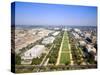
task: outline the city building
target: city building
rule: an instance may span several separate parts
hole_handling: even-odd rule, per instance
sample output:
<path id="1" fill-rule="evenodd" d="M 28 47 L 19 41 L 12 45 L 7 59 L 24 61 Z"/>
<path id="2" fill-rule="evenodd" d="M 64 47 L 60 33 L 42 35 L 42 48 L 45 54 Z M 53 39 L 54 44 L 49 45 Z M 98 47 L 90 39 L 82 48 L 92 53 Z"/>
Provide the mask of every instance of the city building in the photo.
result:
<path id="1" fill-rule="evenodd" d="M 92 43 L 96 43 L 97 39 L 96 36 L 92 36 Z"/>
<path id="2" fill-rule="evenodd" d="M 94 52 L 92 53 L 96 54 L 96 50 L 91 44 L 87 44 L 86 47 L 89 53 L 90 52 Z"/>
<path id="3" fill-rule="evenodd" d="M 21 64 L 31 64 L 32 62 L 33 57 L 34 58 L 38 58 L 36 57 L 40 58 L 41 55 L 45 49 L 45 46 L 43 45 L 35 45 L 34 47 L 27 51 L 21 56 L 21 61 L 22 59 Z"/>
<path id="4" fill-rule="evenodd" d="M 90 38 L 91 36 L 91 34 L 87 32 L 85 34 L 85 38 Z"/>
<path id="5" fill-rule="evenodd" d="M 46 44 L 45 45 L 53 43 L 53 42 L 55 39 L 55 37 L 51 36 L 50 37 L 44 38 L 42 42 L 42 44 Z"/>
<path id="6" fill-rule="evenodd" d="M 57 31 L 55 32 L 51 35 L 56 36 L 61 32 Z"/>
<path id="7" fill-rule="evenodd" d="M 80 39 L 80 37 L 77 33 L 73 32 L 72 33 L 75 38 L 76 39 Z"/>
<path id="8" fill-rule="evenodd" d="M 80 29 L 75 28 L 74 31 L 78 33 L 81 33 Z"/>
<path id="9" fill-rule="evenodd" d="M 84 41 L 79 41 L 80 46 L 85 46 L 86 44 L 86 42 Z"/>

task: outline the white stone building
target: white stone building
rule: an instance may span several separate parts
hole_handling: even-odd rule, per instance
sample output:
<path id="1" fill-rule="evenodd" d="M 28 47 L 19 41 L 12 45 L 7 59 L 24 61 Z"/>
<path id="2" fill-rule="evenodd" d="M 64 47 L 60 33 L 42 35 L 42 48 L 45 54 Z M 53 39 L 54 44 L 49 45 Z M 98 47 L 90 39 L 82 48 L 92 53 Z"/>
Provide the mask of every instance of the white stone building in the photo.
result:
<path id="1" fill-rule="evenodd" d="M 96 50 L 92 45 L 88 44 L 87 43 L 86 47 L 89 53 L 90 52 L 94 52 L 92 53 L 96 54 Z"/>
<path id="2" fill-rule="evenodd" d="M 85 46 L 86 44 L 86 42 L 84 41 L 79 41 L 80 46 Z"/>
<path id="3" fill-rule="evenodd" d="M 60 32 L 61 31 L 57 31 L 52 34 L 53 36 L 57 36 Z"/>
<path id="4" fill-rule="evenodd" d="M 45 45 L 53 43 L 53 42 L 55 39 L 56 38 L 51 36 L 43 39 L 42 44 L 46 44 Z"/>
<path id="5" fill-rule="evenodd" d="M 37 58 L 39 58 L 45 49 L 45 46 L 43 45 L 35 45 L 34 47 L 27 51 L 21 56 L 21 61 L 22 59 L 21 64 L 31 64 L 32 63 L 32 59 L 35 58 L 39 57 Z"/>

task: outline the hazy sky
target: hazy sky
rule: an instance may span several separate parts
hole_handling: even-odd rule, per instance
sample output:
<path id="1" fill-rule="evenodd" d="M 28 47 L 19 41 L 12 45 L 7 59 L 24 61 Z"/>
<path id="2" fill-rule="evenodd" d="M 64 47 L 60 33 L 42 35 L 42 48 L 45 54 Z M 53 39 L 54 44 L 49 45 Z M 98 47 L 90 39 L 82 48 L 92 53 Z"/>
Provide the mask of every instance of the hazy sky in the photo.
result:
<path id="1" fill-rule="evenodd" d="M 87 26 L 92 25 L 97 25 L 97 9 L 96 7 L 80 6 L 66 5 L 48 4 L 34 3 L 20 2 L 16 2 L 15 9 L 15 24 L 18 25 L 89 25 Z"/>

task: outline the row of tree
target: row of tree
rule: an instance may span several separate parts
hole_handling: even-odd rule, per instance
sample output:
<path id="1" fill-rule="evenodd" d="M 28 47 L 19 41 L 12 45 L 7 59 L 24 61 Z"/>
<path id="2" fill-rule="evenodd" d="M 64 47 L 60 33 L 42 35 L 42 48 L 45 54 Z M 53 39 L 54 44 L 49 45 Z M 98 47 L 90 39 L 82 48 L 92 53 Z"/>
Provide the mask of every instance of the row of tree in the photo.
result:
<path id="1" fill-rule="evenodd" d="M 73 60 L 75 65 L 79 65 L 84 61 L 80 59 L 83 57 L 82 56 L 80 52 L 76 47 L 76 42 L 74 38 L 69 31 L 69 42 L 71 45 L 71 51 Z"/>
<path id="2" fill-rule="evenodd" d="M 56 71 L 69 70 L 74 70 L 85 69 L 92 68 L 96 68 L 96 65 L 83 65 L 85 66 L 79 65 L 80 66 L 76 65 L 72 66 L 68 65 L 70 66 L 61 65 L 57 66 L 53 65 L 48 65 L 50 66 L 28 66 L 27 68 L 22 66 L 23 67 L 17 68 L 16 66 L 16 72 L 19 73 L 23 73 L 34 72 L 38 72 L 51 71 Z"/>
<path id="3" fill-rule="evenodd" d="M 42 61 L 44 57 L 46 54 L 44 52 L 40 57 L 39 59 L 39 57 L 35 58 L 33 58 L 31 65 L 39 65 Z"/>
<path id="4" fill-rule="evenodd" d="M 49 64 L 56 64 L 56 63 L 58 56 L 59 49 L 61 44 L 63 33 L 63 31 L 61 31 L 61 33 L 57 36 L 56 37 L 55 42 L 54 40 L 54 45 L 51 50 L 48 56 L 49 60 Z"/>

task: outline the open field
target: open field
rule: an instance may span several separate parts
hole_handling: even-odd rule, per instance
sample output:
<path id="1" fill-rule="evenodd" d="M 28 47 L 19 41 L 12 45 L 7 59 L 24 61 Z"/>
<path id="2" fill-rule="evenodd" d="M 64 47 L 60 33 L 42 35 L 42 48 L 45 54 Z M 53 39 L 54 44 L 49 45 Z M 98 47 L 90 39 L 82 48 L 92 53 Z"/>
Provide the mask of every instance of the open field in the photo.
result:
<path id="1" fill-rule="evenodd" d="M 61 53 L 61 56 L 60 63 L 62 63 L 66 64 L 70 62 L 70 54 L 68 53 Z"/>
<path id="2" fill-rule="evenodd" d="M 64 38 L 63 37 L 63 42 L 61 54 L 60 60 L 60 64 L 69 64 L 70 62 L 70 54 L 69 50 L 68 39 L 67 32 L 65 31 L 63 36 Z"/>

